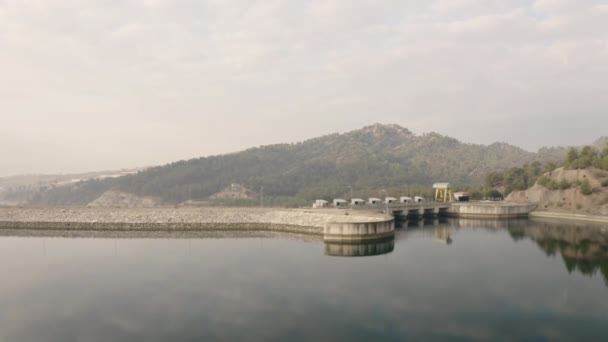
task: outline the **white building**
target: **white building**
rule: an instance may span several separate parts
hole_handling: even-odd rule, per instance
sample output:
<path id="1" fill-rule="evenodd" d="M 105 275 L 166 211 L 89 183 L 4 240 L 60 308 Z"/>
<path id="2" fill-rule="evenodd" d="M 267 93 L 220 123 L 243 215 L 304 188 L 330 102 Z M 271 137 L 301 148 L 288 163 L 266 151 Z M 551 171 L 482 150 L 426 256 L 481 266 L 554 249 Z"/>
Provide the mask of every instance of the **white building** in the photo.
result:
<path id="1" fill-rule="evenodd" d="M 362 199 L 355 198 L 351 200 L 351 204 L 356 206 L 359 205 L 365 205 L 366 203 L 366 201 Z"/>
<path id="2" fill-rule="evenodd" d="M 368 201 L 369 204 L 373 205 L 377 204 L 382 203 L 382 200 L 378 198 L 369 198 Z"/>
<path id="3" fill-rule="evenodd" d="M 333 202 L 333 206 L 336 207 L 346 207 L 348 206 L 348 202 L 346 200 L 342 199 L 334 199 Z"/>
<path id="4" fill-rule="evenodd" d="M 469 200 L 469 194 L 465 192 L 455 192 L 453 195 L 456 201 L 468 202 Z"/>
<path id="5" fill-rule="evenodd" d="M 400 202 L 403 203 L 410 203 L 414 201 L 411 197 L 400 197 Z"/>
<path id="6" fill-rule="evenodd" d="M 385 199 L 385 203 L 392 204 L 392 203 L 396 203 L 398 202 L 397 198 L 391 197 L 386 197 Z"/>
<path id="7" fill-rule="evenodd" d="M 329 202 L 324 200 L 316 200 L 313 204 L 313 208 L 325 208 L 329 206 Z"/>
<path id="8" fill-rule="evenodd" d="M 425 200 L 424 198 L 419 196 L 415 196 L 414 199 L 415 202 L 424 202 Z"/>

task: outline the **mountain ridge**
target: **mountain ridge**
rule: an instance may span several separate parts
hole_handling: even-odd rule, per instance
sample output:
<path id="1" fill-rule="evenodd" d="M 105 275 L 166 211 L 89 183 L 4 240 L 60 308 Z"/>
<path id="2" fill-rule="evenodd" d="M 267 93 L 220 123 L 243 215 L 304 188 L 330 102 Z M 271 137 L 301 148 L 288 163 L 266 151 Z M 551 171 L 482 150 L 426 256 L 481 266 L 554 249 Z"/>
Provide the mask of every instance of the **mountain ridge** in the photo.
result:
<path id="1" fill-rule="evenodd" d="M 484 177 L 490 172 L 501 171 L 535 161 L 545 163 L 563 161 L 567 151 L 566 147 L 544 148 L 534 153 L 504 142 L 497 142 L 487 145 L 468 143 L 434 132 L 417 135 L 408 129 L 397 124 L 373 124 L 354 131 L 330 134 L 294 143 L 277 144 L 255 147 L 233 153 L 182 160 L 159 166 L 151 167 L 132 175 L 110 179 L 97 179 L 38 192 L 29 196 L 26 204 L 37 205 L 86 205 L 110 190 L 138 196 L 158 198 L 163 204 L 176 204 L 190 200 L 204 200 L 233 183 L 252 189 L 263 187 L 269 204 L 302 204 L 316 198 L 343 195 L 345 186 L 351 186 L 363 190 L 416 186 L 430 187 L 433 182 L 448 181 L 458 186 L 474 186 L 482 184 Z"/>

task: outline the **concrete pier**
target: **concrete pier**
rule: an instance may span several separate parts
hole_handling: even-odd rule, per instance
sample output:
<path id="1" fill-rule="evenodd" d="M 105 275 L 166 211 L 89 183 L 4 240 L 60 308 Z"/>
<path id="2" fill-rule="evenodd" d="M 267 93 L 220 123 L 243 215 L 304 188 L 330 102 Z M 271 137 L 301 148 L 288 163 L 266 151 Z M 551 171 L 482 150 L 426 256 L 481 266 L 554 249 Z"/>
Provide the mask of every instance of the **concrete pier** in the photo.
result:
<path id="1" fill-rule="evenodd" d="M 393 236 L 395 227 L 394 222 L 394 218 L 390 217 L 380 221 L 374 222 L 333 222 L 327 223 L 324 229 L 324 241 L 365 241 L 382 239 Z"/>

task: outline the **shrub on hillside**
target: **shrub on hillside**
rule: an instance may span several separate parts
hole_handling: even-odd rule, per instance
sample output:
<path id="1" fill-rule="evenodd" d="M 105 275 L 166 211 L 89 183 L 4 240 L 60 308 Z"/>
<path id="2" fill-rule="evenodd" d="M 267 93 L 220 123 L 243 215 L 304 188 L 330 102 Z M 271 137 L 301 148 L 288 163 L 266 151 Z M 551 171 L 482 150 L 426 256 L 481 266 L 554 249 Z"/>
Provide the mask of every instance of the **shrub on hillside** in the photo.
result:
<path id="1" fill-rule="evenodd" d="M 551 180 L 547 177 L 543 175 L 544 176 L 539 177 L 537 181 L 538 184 L 544 187 L 548 187 L 547 186 L 550 181 Z"/>
<path id="2" fill-rule="evenodd" d="M 559 188 L 560 190 L 564 190 L 569 188 L 571 187 L 571 183 L 569 183 L 566 179 L 562 179 L 559 183 Z"/>
<path id="3" fill-rule="evenodd" d="M 591 195 L 593 192 L 593 190 L 588 180 L 586 179 L 584 179 L 581 183 L 580 189 L 581 187 L 581 193 L 584 195 Z"/>
<path id="4" fill-rule="evenodd" d="M 560 188 L 560 183 L 554 180 L 549 180 L 549 181 L 545 187 L 550 190 L 559 190 Z"/>

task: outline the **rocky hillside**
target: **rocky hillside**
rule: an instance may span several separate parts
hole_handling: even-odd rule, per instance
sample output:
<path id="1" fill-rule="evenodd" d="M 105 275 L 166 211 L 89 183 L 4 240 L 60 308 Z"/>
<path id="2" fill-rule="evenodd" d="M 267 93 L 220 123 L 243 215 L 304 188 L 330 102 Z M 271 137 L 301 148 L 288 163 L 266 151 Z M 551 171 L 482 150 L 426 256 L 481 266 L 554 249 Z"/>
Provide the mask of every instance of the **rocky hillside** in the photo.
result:
<path id="1" fill-rule="evenodd" d="M 568 169 L 561 167 L 551 172 L 545 173 L 544 176 L 529 189 L 524 191 L 516 191 L 511 193 L 505 200 L 515 202 L 529 202 L 538 204 L 538 210 L 545 211 L 599 215 L 608 215 L 608 171 L 598 169 L 591 167 L 583 169 Z"/>
<path id="2" fill-rule="evenodd" d="M 143 197 L 137 196 L 133 194 L 112 190 L 108 190 L 95 200 L 88 204 L 89 207 L 126 207 L 130 208 L 137 207 L 152 207 L 160 205 L 160 200 L 158 198 L 150 197 Z"/>
<path id="3" fill-rule="evenodd" d="M 66 189 L 52 189 L 34 196 L 30 203 L 40 205 L 82 205 L 91 202 L 110 189 L 143 197 L 159 198 L 164 203 L 174 204 L 190 200 L 204 200 L 235 182 L 249 189 L 258 189 L 263 186 L 270 205 L 275 198 L 277 204 L 286 202 L 305 203 L 319 197 L 329 197 L 344 194 L 346 186 L 351 185 L 356 189 L 378 189 L 382 187 L 429 186 L 436 181 L 447 181 L 462 185 L 479 185 L 487 173 L 538 160 L 543 162 L 564 160 L 565 151 L 549 149 L 540 154 L 528 152 L 520 148 L 503 143 L 496 143 L 489 146 L 463 143 L 455 139 L 435 133 L 416 135 L 402 126 L 377 124 L 343 134 L 333 134 L 297 143 L 265 146 L 231 154 L 180 161 L 164 166 L 151 168 L 133 175 L 113 179 L 78 183 Z"/>

